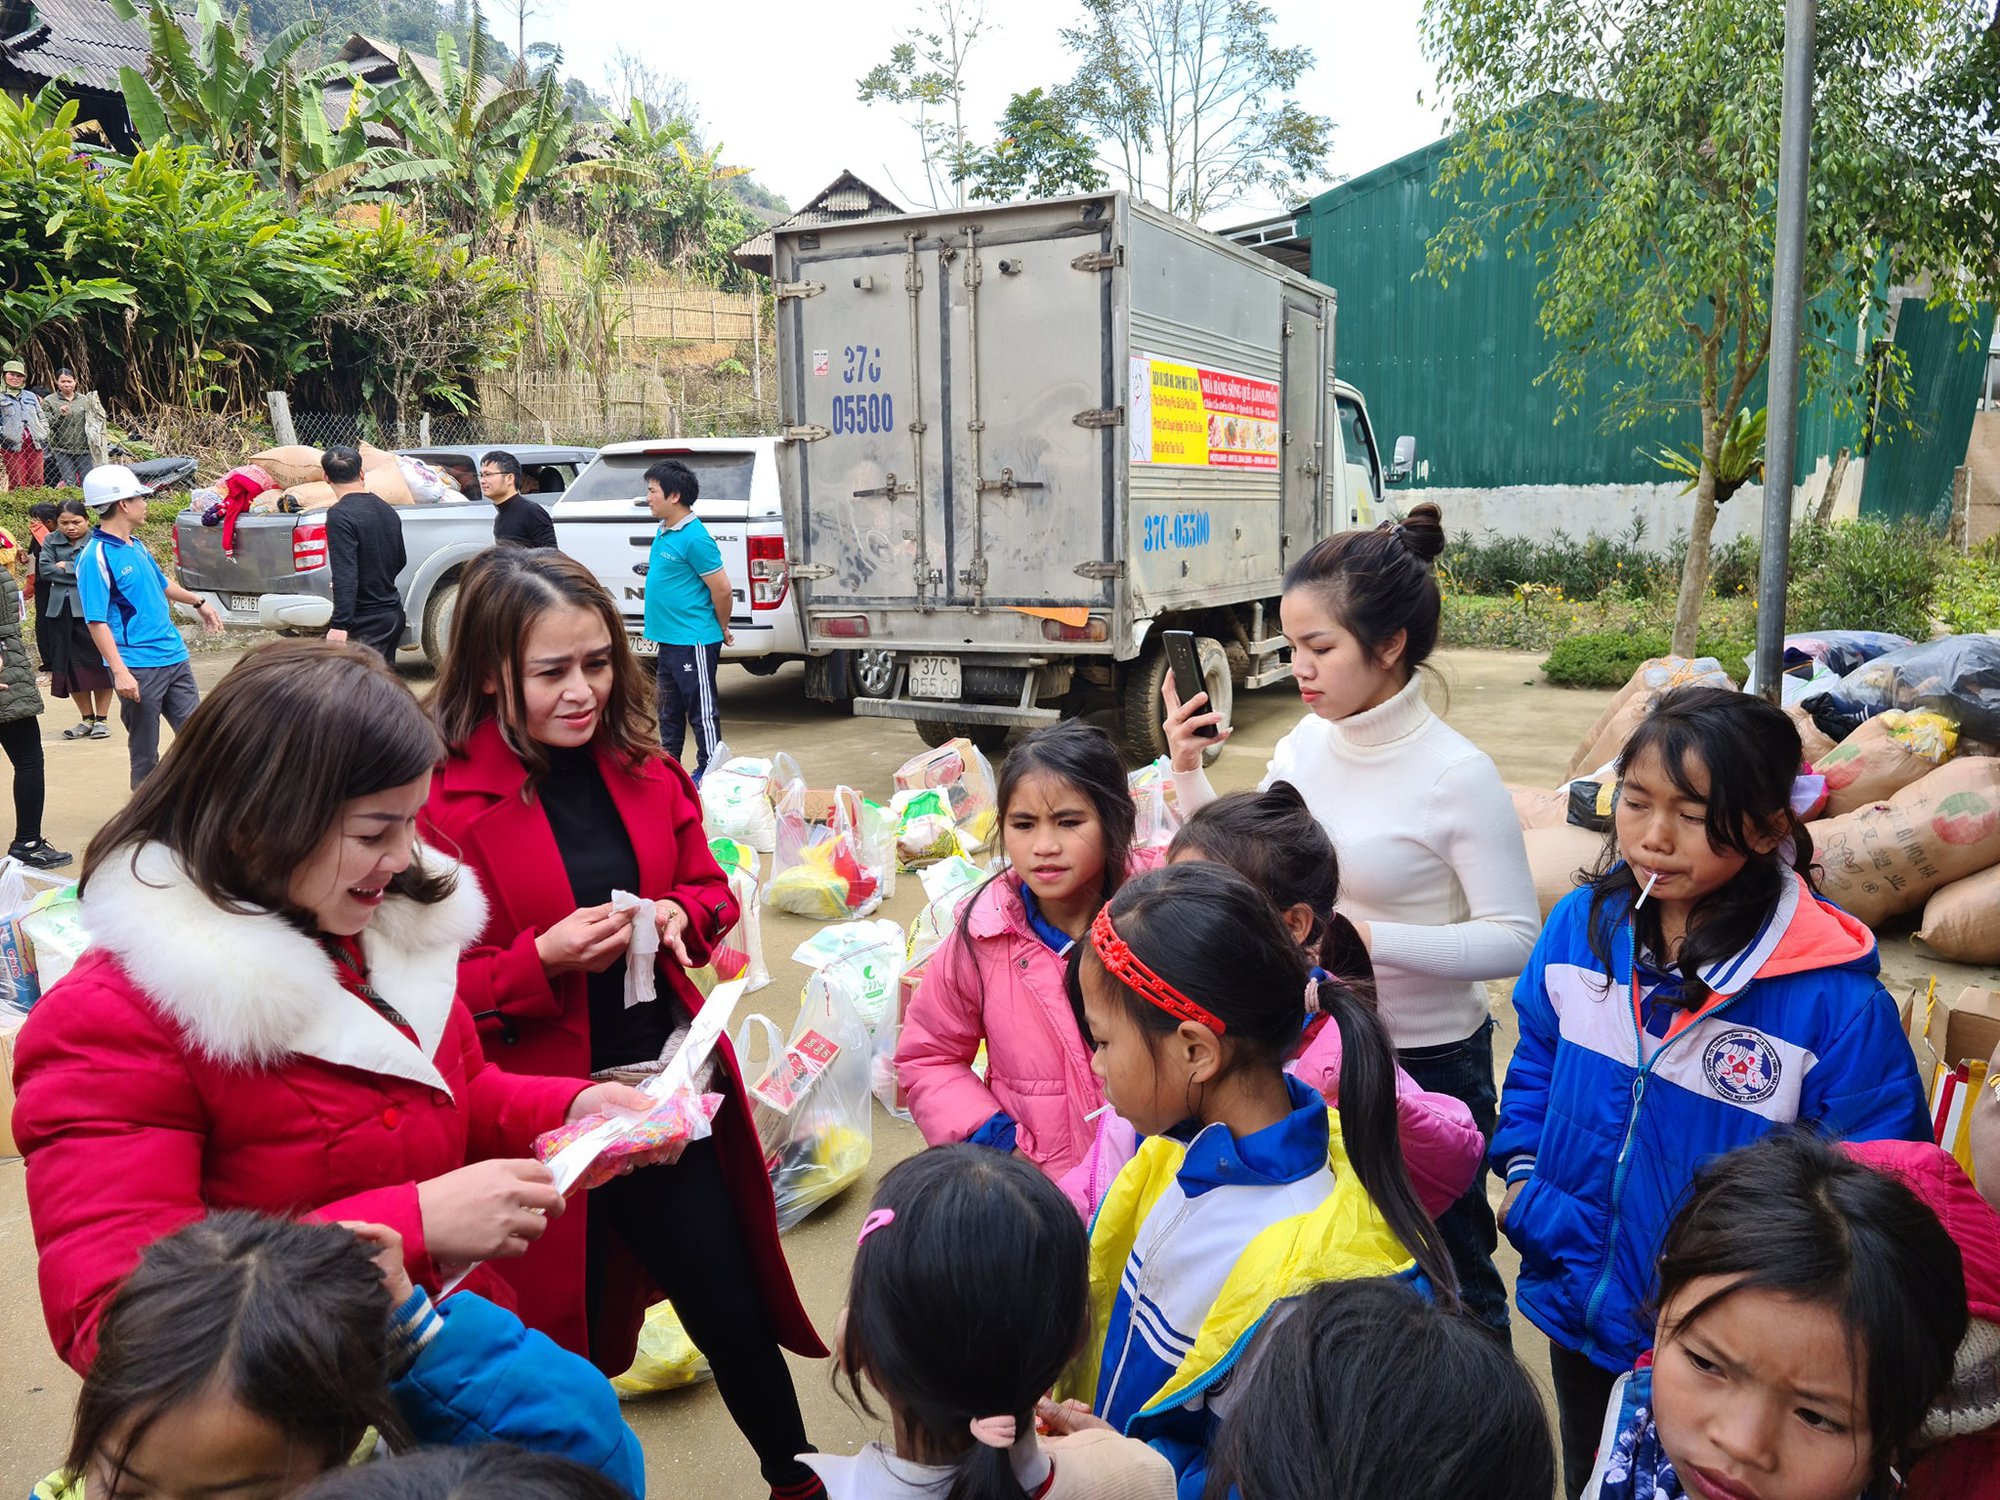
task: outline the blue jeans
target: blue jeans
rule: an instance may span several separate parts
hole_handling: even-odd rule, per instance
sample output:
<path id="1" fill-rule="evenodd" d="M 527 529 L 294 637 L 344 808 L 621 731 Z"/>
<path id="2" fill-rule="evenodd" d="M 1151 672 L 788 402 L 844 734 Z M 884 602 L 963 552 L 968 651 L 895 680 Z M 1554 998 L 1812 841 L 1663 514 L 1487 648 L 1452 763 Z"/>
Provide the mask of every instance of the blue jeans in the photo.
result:
<path id="1" fill-rule="evenodd" d="M 1498 1243 L 1498 1226 L 1487 1195 L 1488 1166 L 1484 1158 L 1469 1190 L 1435 1221 L 1459 1277 L 1461 1297 L 1468 1311 L 1490 1327 L 1504 1333 L 1509 1323 L 1509 1294 L 1493 1259 Z M 1399 1064 L 1421 1088 L 1463 1100 L 1489 1145 L 1498 1117 L 1492 1035 L 1496 1023 L 1489 1018 L 1474 1034 L 1460 1042 L 1399 1051 Z"/>

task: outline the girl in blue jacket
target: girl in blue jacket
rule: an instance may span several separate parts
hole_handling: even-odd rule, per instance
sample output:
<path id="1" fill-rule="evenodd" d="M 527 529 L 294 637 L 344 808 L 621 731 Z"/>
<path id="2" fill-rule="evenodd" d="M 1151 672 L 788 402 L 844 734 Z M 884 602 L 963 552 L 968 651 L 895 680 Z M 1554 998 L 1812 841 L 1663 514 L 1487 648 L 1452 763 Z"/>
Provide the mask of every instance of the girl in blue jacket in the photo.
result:
<path id="1" fill-rule="evenodd" d="M 581 1462 L 643 1500 L 643 1456 L 606 1379 L 586 1361 L 524 1327 L 515 1314 L 468 1292 L 436 1304 L 403 1273 L 400 1237 L 381 1226 L 315 1225 L 232 1210 L 199 1221 L 152 1245 L 109 1304 L 96 1357 L 79 1395 L 68 1462 L 36 1491 L 37 1500 L 227 1492 L 235 1500 L 286 1500 L 325 1471 L 376 1455 L 421 1446 L 500 1442 Z"/>
<path id="2" fill-rule="evenodd" d="M 1924 1092 L 1866 927 L 1819 896 L 1810 881 L 1811 841 L 1791 802 L 1802 746 L 1788 716 L 1760 699 L 1722 689 L 1688 688 L 1663 694 L 1623 752 L 1612 843 L 1595 878 L 1555 907 L 1514 993 L 1520 1034 L 1503 1093 L 1491 1160 L 1507 1181 L 1501 1225 L 1522 1256 L 1516 1301 L 1549 1338 L 1568 1496 L 1581 1495 L 1612 1384 L 1652 1340 L 1645 1305 L 1665 1228 L 1702 1162 L 1792 1123 L 1811 1123 L 1837 1138 L 1928 1138 Z"/>

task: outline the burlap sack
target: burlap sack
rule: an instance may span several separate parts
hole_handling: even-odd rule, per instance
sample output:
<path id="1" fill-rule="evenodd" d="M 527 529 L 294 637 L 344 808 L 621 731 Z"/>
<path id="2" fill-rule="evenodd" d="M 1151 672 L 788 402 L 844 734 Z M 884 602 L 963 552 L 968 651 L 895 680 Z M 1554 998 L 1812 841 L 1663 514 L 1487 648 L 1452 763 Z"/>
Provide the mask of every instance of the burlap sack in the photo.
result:
<path id="1" fill-rule="evenodd" d="M 1564 791 L 1548 791 L 1508 784 L 1508 789 L 1522 830 L 1527 830 L 1557 825 L 1565 821 L 1567 797 Z"/>
<path id="2" fill-rule="evenodd" d="M 1814 763 L 1836 747 L 1837 742 L 1820 729 L 1808 714 L 1799 705 L 1795 704 L 1785 710 L 1800 734 L 1803 759 L 1808 763 Z"/>
<path id="3" fill-rule="evenodd" d="M 273 482 L 281 488 L 322 481 L 324 476 L 320 466 L 321 449 L 304 445 L 292 445 L 272 448 L 249 456 L 244 462 L 262 467 L 269 473 Z"/>
<path id="4" fill-rule="evenodd" d="M 1565 823 L 1525 830 L 1524 837 L 1540 910 L 1545 921 L 1556 904 L 1578 887 L 1577 874 L 1594 866 L 1604 850 L 1606 837 Z"/>
<path id="5" fill-rule="evenodd" d="M 1640 690 L 1643 678 L 1637 672 L 1619 690 L 1583 737 L 1565 769 L 1565 781 L 1601 766 L 1604 760 L 1589 760 L 1590 753 L 1604 738 L 1614 722 L 1625 710 L 1627 705 Z M 1622 737 L 1619 742 L 1622 749 Z"/>
<path id="6" fill-rule="evenodd" d="M 1882 803 L 1810 825 L 1821 886 L 1827 896 L 1870 926 L 1918 908 L 1933 891 L 2000 863 L 2000 758 L 1966 757 L 1945 764 Z"/>
<path id="7" fill-rule="evenodd" d="M 331 507 L 337 498 L 331 485 L 324 481 L 297 484 L 288 487 L 286 492 L 297 504 L 301 510 L 310 511 L 323 510 Z"/>
<path id="8" fill-rule="evenodd" d="M 1566 769 L 1565 782 L 1608 765 L 1618 758 L 1635 728 L 1650 710 L 1653 699 L 1660 693 L 1676 687 L 1702 685 L 1734 688 L 1735 684 L 1713 658 L 1690 659 L 1668 656 L 1643 662 L 1584 738 Z"/>
<path id="9" fill-rule="evenodd" d="M 1917 938 L 1942 958 L 1981 965 L 2000 964 L 2000 864 L 1939 888 L 1926 902 Z"/>
<path id="10" fill-rule="evenodd" d="M 360 442 L 358 447 L 363 463 L 364 472 L 372 473 L 384 467 L 395 467 L 397 457 L 392 453 L 365 442 Z"/>
<path id="11" fill-rule="evenodd" d="M 364 481 L 368 489 L 393 506 L 407 506 L 414 503 L 413 497 L 400 467 L 392 457 L 386 464 L 365 470 Z"/>
<path id="12" fill-rule="evenodd" d="M 1872 804 L 1887 801 L 1893 794 L 1918 781 L 1935 769 L 1940 760 L 1917 751 L 1909 738 L 1898 733 L 1910 717 L 1896 710 L 1867 719 L 1836 747 L 1814 761 L 1814 770 L 1826 778 L 1829 795 L 1825 816 L 1838 817 Z"/>

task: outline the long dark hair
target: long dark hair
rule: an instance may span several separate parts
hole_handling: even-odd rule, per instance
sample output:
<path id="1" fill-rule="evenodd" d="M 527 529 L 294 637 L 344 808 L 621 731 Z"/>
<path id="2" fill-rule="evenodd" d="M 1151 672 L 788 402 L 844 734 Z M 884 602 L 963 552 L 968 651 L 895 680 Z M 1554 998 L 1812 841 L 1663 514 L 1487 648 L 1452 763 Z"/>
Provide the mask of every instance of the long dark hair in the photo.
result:
<path id="1" fill-rule="evenodd" d="M 1422 666 L 1435 649 L 1441 621 L 1441 595 L 1433 564 L 1446 545 L 1440 506 L 1426 501 L 1412 507 L 1400 521 L 1386 521 L 1371 531 L 1349 531 L 1326 537 L 1301 556 L 1284 574 L 1283 590 L 1311 589 L 1317 592 L 1331 615 L 1360 644 L 1372 661 L 1399 630 L 1406 633 L 1401 664 L 1406 678 Z"/>
<path id="2" fill-rule="evenodd" d="M 1269 898 L 1234 870 L 1216 863 L 1196 862 L 1170 866 L 1129 880 L 1108 905 L 1118 934 L 1147 968 L 1225 1022 L 1224 1073 L 1257 1067 L 1279 1073 L 1298 1043 L 1310 965 Z M 1396 1110 L 1396 1054 L 1371 1004 L 1337 981 L 1318 986 L 1318 1005 L 1340 1029 L 1342 1049 L 1338 1106 L 1346 1152 L 1359 1182 L 1442 1299 L 1455 1303 L 1457 1280 L 1439 1233 L 1414 1192 L 1401 1149 Z M 1140 1030 L 1156 1038 L 1173 1034 L 1180 1022 L 1135 994 L 1106 970 L 1087 940 L 1072 950 L 1067 984 L 1088 1046 L 1093 1041 L 1082 1015 L 1082 966 L 1094 965 L 1096 980 L 1119 994 Z"/>
<path id="3" fill-rule="evenodd" d="M 408 1437 L 388 1387 L 389 1292 L 366 1247 L 347 1229 L 231 1210 L 198 1221 L 152 1244 L 113 1297 L 100 1324 L 98 1352 L 79 1395 L 65 1473 L 76 1479 L 101 1454 L 116 1475 L 150 1427 L 219 1383 L 239 1406 L 267 1421 L 330 1467 L 348 1458 L 371 1426 L 394 1446 Z"/>
<path id="4" fill-rule="evenodd" d="M 1618 761 L 1619 775 L 1650 754 L 1682 795 L 1705 801 L 1705 832 L 1712 848 L 1745 856 L 1747 862 L 1731 880 L 1694 903 L 1678 953 L 1667 955 L 1659 902 L 1645 903 L 1635 913 L 1636 936 L 1647 950 L 1679 968 L 1690 1004 L 1700 1004 L 1708 993 L 1696 976 L 1703 966 L 1736 953 L 1749 944 L 1780 898 L 1782 887 L 1793 871 L 1811 881 L 1812 846 L 1809 831 L 1790 808 L 1791 789 L 1802 759 L 1798 728 L 1785 713 L 1760 698 L 1717 687 L 1688 687 L 1662 693 L 1634 731 Z M 1611 918 L 1614 898 L 1637 895 L 1639 882 L 1618 851 L 1615 825 L 1593 880 L 1587 928 L 1591 950 L 1609 973 L 1617 923 Z M 1760 854 L 1751 842 L 1759 836 L 1780 838 L 1777 850 Z M 1706 770 L 1709 784 L 1705 795 L 1694 785 L 1693 766 Z M 1792 846 L 1790 864 L 1783 858 L 1787 838 Z"/>
<path id="5" fill-rule="evenodd" d="M 1114 741 L 1101 728 L 1067 719 L 1029 733 L 1008 752 L 996 777 L 996 841 L 1004 841 L 1004 831 L 1013 799 L 1027 779 L 1044 774 L 1075 786 L 1090 803 L 1103 833 L 1103 868 L 1100 881 L 1101 901 L 1108 901 L 1126 879 L 1136 827 L 1136 809 L 1123 763 Z M 972 955 L 966 929 L 984 887 L 960 905 L 958 917 L 959 955 L 968 962 Z M 988 884 L 1009 878 L 1005 870 L 989 879 Z"/>
<path id="6" fill-rule="evenodd" d="M 488 719 L 495 719 L 504 742 L 525 767 L 524 798 L 549 770 L 549 753 L 527 733 L 522 661 L 533 622 L 548 610 L 575 606 L 601 619 L 610 639 L 611 687 L 596 732 L 635 769 L 660 750 L 651 681 L 632 656 L 618 606 L 587 567 L 556 550 L 497 546 L 476 556 L 461 575 L 446 658 L 427 704 L 453 755 L 463 754 L 474 732 Z"/>
<path id="7" fill-rule="evenodd" d="M 1302 945 L 1311 959 L 1349 987 L 1373 993 L 1374 972 L 1368 952 L 1351 920 L 1333 910 L 1339 894 L 1339 867 L 1335 847 L 1295 786 L 1280 779 L 1264 790 L 1228 794 L 1200 807 L 1175 834 L 1169 849 L 1169 863 L 1195 856 L 1233 868 L 1265 892 L 1282 913 L 1302 904 L 1312 913 L 1312 925 Z"/>
<path id="8" fill-rule="evenodd" d="M 1961 1251 L 1930 1208 L 1900 1180 L 1863 1165 L 1807 1131 L 1777 1133 L 1716 1160 L 1697 1176 L 1691 1195 L 1668 1230 L 1657 1268 L 1659 1307 L 1666 1308 L 1695 1280 L 1724 1277 L 1728 1284 L 1681 1313 L 1676 1323 L 1658 1330 L 1661 1347 L 1739 1291 L 1759 1290 L 1832 1311 L 1847 1329 L 1854 1366 L 1865 1375 L 1865 1404 L 1873 1441 L 1874 1484 L 1887 1494 L 1889 1471 L 1909 1455 L 1931 1404 L 1952 1378 L 1955 1356 L 1969 1322 Z"/>
<path id="9" fill-rule="evenodd" d="M 301 1492 L 295 1500 L 630 1500 L 624 1489 L 600 1472 L 557 1454 L 530 1452 L 505 1444 L 439 1447 L 392 1459 L 347 1466 L 330 1472 Z"/>
<path id="10" fill-rule="evenodd" d="M 344 803 L 412 782 L 435 768 L 444 758 L 444 742 L 416 699 L 377 652 L 353 644 L 303 640 L 266 643 L 248 653 L 201 702 L 156 768 L 89 844 L 79 889 L 111 858 L 134 859 L 140 847 L 155 842 L 172 851 L 196 888 L 218 907 L 238 913 L 275 911 L 309 928 L 312 918 L 290 907 L 289 880 L 337 826 Z M 389 881 L 389 891 L 422 903 L 436 903 L 451 894 L 453 877 L 414 860 Z"/>
<path id="11" fill-rule="evenodd" d="M 1013 1417 L 1021 1434 L 1032 1431 L 1034 1406 L 1082 1344 L 1088 1327 L 1088 1240 L 1075 1210 L 1052 1181 L 1026 1161 L 962 1143 L 938 1147 L 901 1162 L 886 1174 L 873 1201 L 870 1223 L 853 1261 L 840 1359 L 856 1401 L 868 1412 L 863 1376 L 887 1397 L 932 1454 L 957 1455 L 948 1500 L 1023 1500 L 1008 1452 L 972 1440 L 969 1424 L 984 1418 Z"/>
<path id="12" fill-rule="evenodd" d="M 1211 1447 L 1206 1500 L 1361 1499 L 1365 1497 L 1448 1497 L 1452 1500 L 1546 1500 L 1555 1488 L 1555 1456 L 1545 1409 L 1529 1375 L 1516 1358 L 1466 1315 L 1438 1308 L 1400 1280 L 1360 1279 L 1319 1284 L 1300 1298 L 1261 1335 L 1247 1357 L 1248 1374 Z"/>

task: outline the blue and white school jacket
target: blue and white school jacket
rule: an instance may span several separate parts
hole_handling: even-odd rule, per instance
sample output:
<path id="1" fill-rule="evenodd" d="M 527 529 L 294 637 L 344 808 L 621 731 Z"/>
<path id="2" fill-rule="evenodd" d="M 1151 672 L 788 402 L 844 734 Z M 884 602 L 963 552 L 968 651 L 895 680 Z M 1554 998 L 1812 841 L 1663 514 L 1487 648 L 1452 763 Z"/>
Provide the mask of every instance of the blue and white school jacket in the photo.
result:
<path id="1" fill-rule="evenodd" d="M 1929 1139 L 1925 1094 L 1894 1003 L 1881 984 L 1874 937 L 1862 923 L 1817 896 L 1796 875 L 1749 946 L 1699 973 L 1712 995 L 1698 1011 L 1676 1010 L 1658 1002 L 1679 993 L 1680 976 L 1634 960 L 1629 897 L 1605 903 L 1613 972 L 1608 975 L 1587 940 L 1590 889 L 1570 893 L 1553 911 L 1513 994 L 1521 1034 L 1504 1085 L 1490 1159 L 1510 1183 L 1525 1182 L 1503 1228 L 1522 1256 L 1516 1296 L 1522 1312 L 1553 1340 L 1609 1370 L 1627 1371 L 1653 1338 L 1646 1311 L 1663 1236 L 1702 1163 L 1787 1125 L 1806 1124 L 1841 1139 Z"/>
<path id="2" fill-rule="evenodd" d="M 1174 1464 L 1181 1496 L 1199 1496 L 1205 1479 L 1207 1445 L 1226 1408 L 1228 1377 L 1276 1306 L 1322 1281 L 1403 1274 L 1413 1269 L 1410 1257 L 1354 1175 L 1344 1149 L 1338 1117 L 1310 1086 L 1287 1076 L 1293 1111 L 1284 1120 L 1239 1139 L 1219 1123 L 1195 1133 L 1179 1130 L 1145 1141 L 1112 1183 L 1093 1223 L 1090 1256 L 1093 1336 L 1059 1387 L 1059 1395 L 1084 1399 L 1119 1432 L 1147 1441 Z"/>

